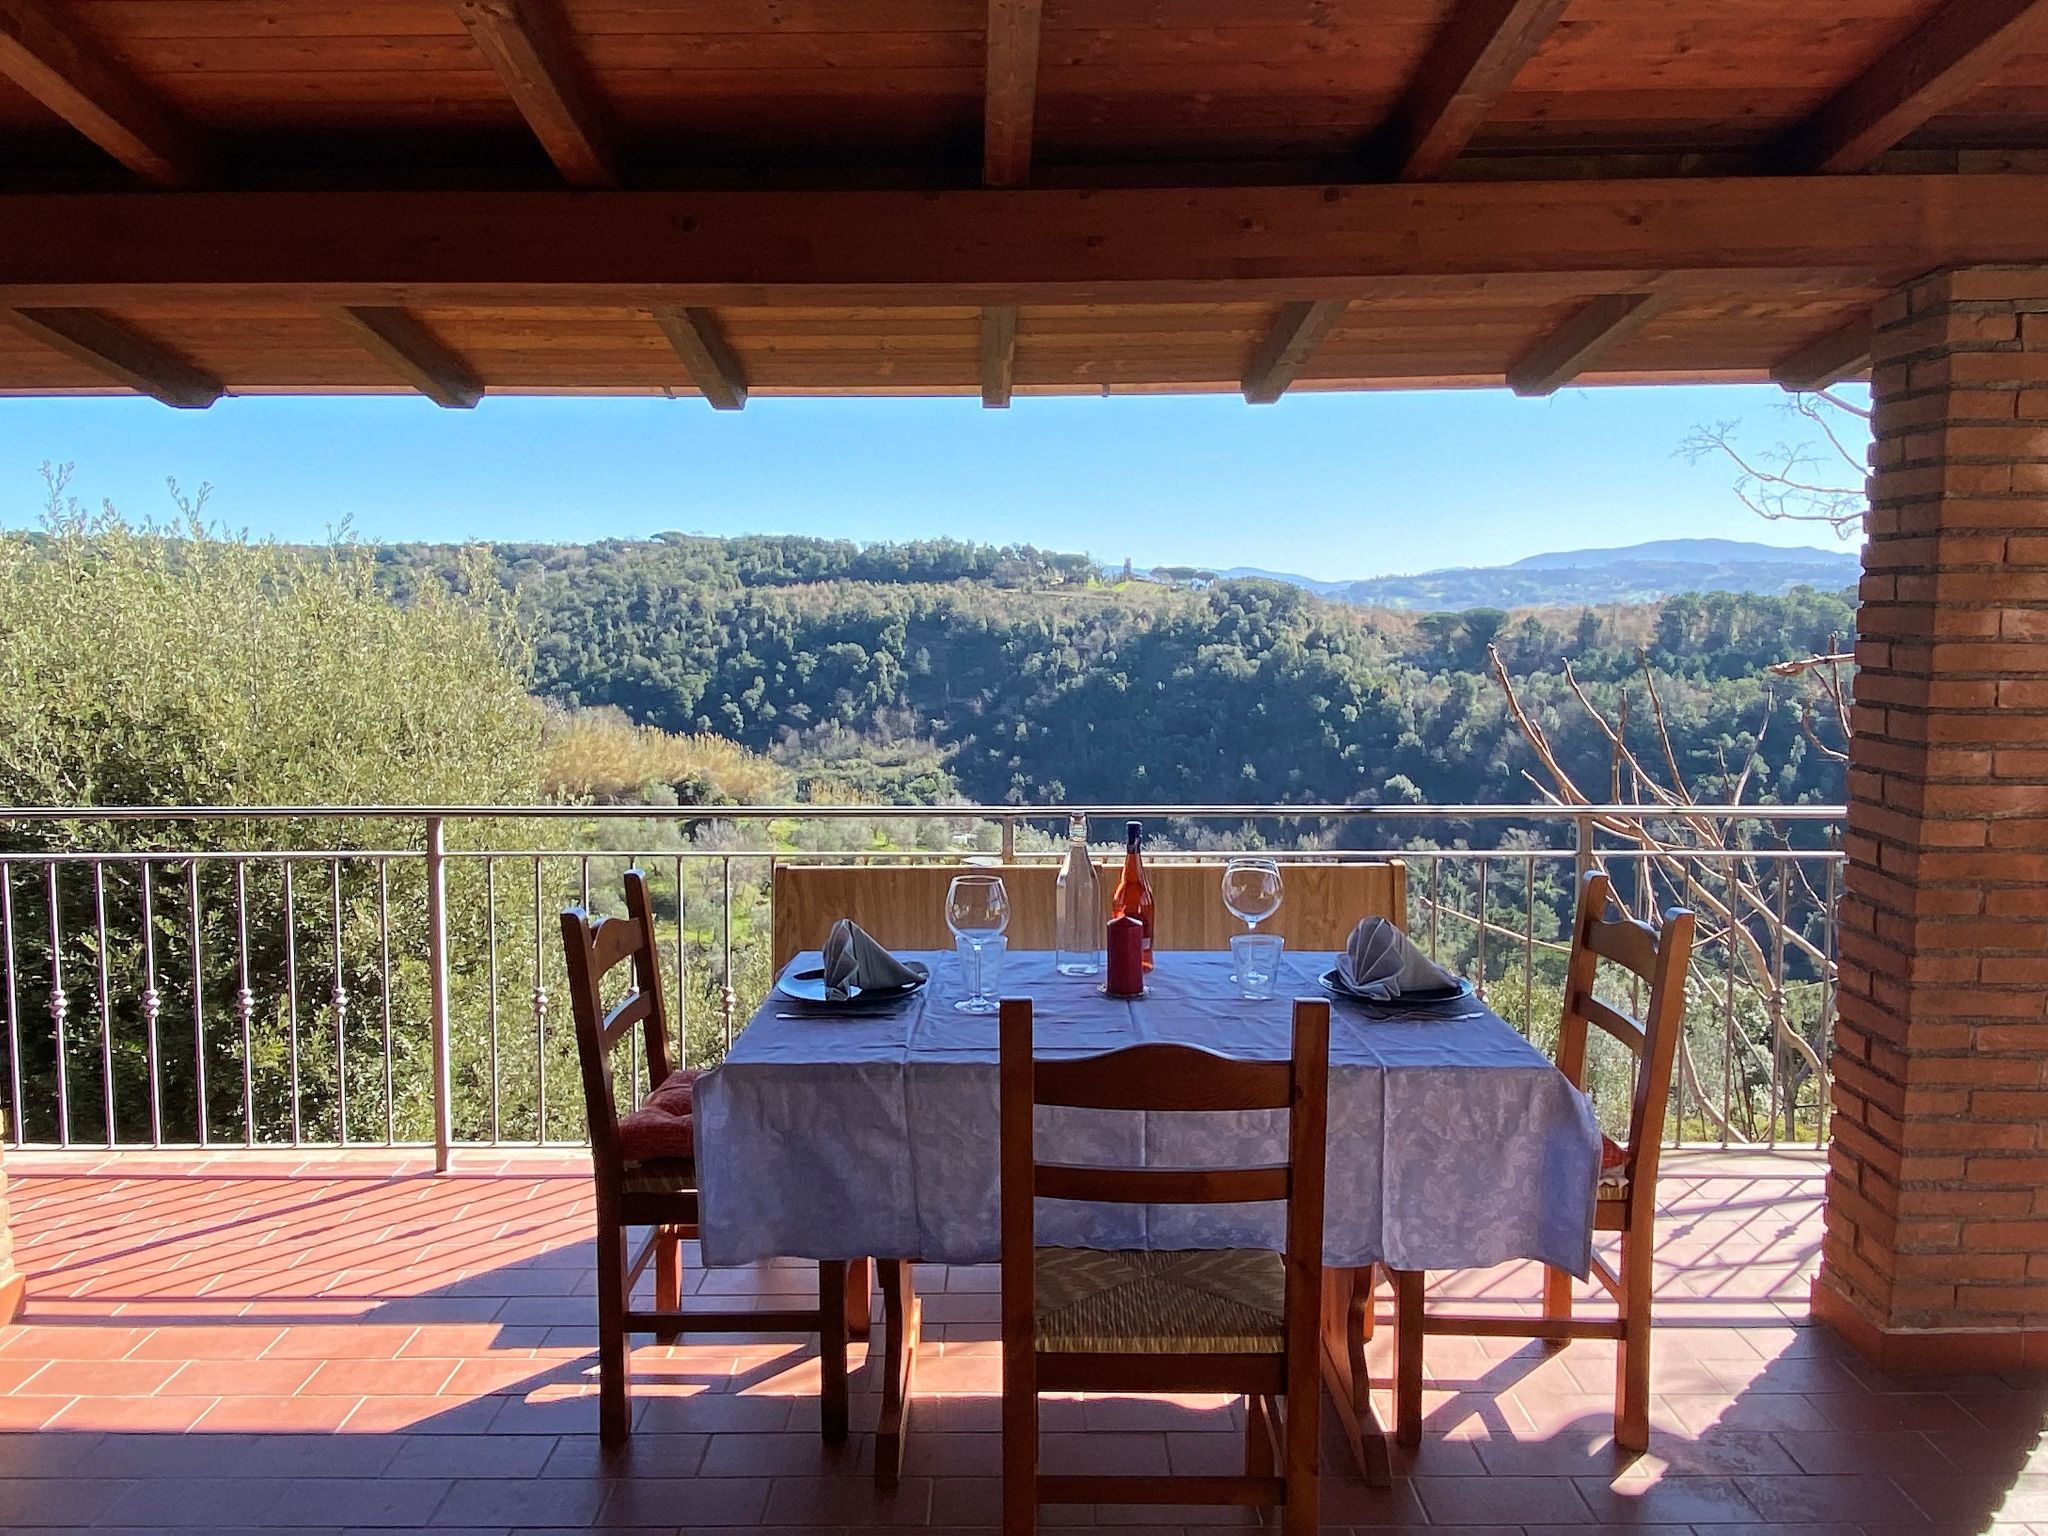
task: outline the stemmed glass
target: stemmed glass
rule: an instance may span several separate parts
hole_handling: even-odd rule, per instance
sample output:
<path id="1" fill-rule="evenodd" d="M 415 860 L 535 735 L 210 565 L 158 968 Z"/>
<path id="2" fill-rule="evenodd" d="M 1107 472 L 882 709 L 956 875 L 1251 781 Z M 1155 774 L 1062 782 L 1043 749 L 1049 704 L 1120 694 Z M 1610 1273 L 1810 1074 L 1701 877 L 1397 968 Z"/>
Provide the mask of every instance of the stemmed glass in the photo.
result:
<path id="1" fill-rule="evenodd" d="M 1279 866 L 1274 859 L 1257 857 L 1235 857 L 1228 861 L 1222 879 L 1222 895 L 1227 909 L 1246 923 L 1248 931 L 1255 932 L 1258 923 L 1274 915 L 1282 903 L 1282 887 Z"/>
<path id="2" fill-rule="evenodd" d="M 1002 937 L 1011 915 L 1006 890 L 1000 877 L 985 875 L 964 875 L 953 878 L 947 894 L 946 917 L 968 972 L 968 996 L 954 1004 L 957 1010 L 980 1015 L 997 1012 L 996 983 L 1004 945 Z"/>

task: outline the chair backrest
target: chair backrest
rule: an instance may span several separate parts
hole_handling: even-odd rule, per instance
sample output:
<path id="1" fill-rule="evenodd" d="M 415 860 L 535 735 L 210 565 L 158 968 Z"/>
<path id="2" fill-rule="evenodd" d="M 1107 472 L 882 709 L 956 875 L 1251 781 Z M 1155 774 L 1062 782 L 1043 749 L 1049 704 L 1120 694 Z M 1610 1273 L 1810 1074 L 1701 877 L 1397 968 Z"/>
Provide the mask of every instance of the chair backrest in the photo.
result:
<path id="1" fill-rule="evenodd" d="M 1581 878 L 1558 1043 L 1557 1065 L 1574 1085 L 1583 1087 L 1588 1026 L 1597 1027 L 1622 1043 L 1636 1059 L 1625 1151 L 1631 1203 L 1652 1201 L 1677 1046 L 1684 1021 L 1685 983 L 1695 929 L 1695 913 L 1679 906 L 1666 910 L 1658 927 L 1634 919 L 1614 905 L 1609 877 L 1591 870 Z M 1640 1019 L 1594 995 L 1604 963 L 1640 980 L 1648 990 Z"/>
<path id="2" fill-rule="evenodd" d="M 1011 902 L 1010 946 L 1046 950 L 1054 947 L 1057 866 L 1044 864 L 777 865 L 774 876 L 772 958 L 777 972 L 801 951 L 820 947 L 837 918 L 850 917 L 889 948 L 949 950 L 954 942 L 945 922 L 944 897 L 950 880 L 961 873 L 993 873 L 1003 877 Z M 1284 864 L 1282 909 L 1260 930 L 1281 934 L 1294 951 L 1341 950 L 1359 918 L 1376 915 L 1406 926 L 1406 869 L 1399 860 Z M 1147 866 L 1157 903 L 1155 946 L 1164 950 L 1221 950 L 1242 927 L 1221 904 L 1222 861 L 1191 863 L 1161 862 Z M 1122 870 L 1120 860 L 1097 865 L 1105 909 Z"/>
<path id="3" fill-rule="evenodd" d="M 670 1074 L 666 1010 L 654 916 L 645 873 L 631 868 L 623 878 L 627 915 L 591 917 L 582 907 L 567 908 L 560 915 L 566 969 L 594 1157 L 602 1167 L 620 1165 L 617 1108 L 609 1053 L 637 1023 L 642 1027 L 649 1082 L 657 1085 Z M 631 965 L 631 985 L 619 1002 L 607 1012 L 603 1000 L 605 976 L 621 965 Z"/>
<path id="4" fill-rule="evenodd" d="M 1034 1055 L 1033 1012 L 1029 999 L 1005 999 L 1000 1006 L 1000 1164 L 1001 1242 L 1006 1328 L 1031 1317 L 1035 1202 L 1041 1198 L 1121 1204 L 1185 1205 L 1284 1200 L 1287 1206 L 1285 1262 L 1288 1337 L 1313 1339 L 1321 1301 L 1330 1005 L 1316 998 L 1295 1000 L 1291 1057 L 1282 1061 L 1234 1061 L 1194 1047 L 1152 1043 L 1076 1060 L 1039 1060 Z M 1035 1110 L 1043 1106 L 1132 1113 L 1288 1111 L 1289 1159 L 1282 1165 L 1191 1169 L 1111 1167 L 1040 1162 L 1035 1145 Z"/>

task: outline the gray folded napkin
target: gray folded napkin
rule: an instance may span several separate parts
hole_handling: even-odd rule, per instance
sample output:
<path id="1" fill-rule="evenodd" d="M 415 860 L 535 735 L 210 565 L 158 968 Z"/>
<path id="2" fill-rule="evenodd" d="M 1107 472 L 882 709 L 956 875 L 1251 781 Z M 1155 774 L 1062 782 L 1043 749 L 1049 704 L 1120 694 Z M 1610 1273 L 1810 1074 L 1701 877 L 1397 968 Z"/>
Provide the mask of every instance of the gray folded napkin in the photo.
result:
<path id="1" fill-rule="evenodd" d="M 1393 1000 L 1405 993 L 1458 986 L 1458 978 L 1437 965 L 1394 924 L 1383 917 L 1368 917 L 1357 923 L 1337 968 L 1343 984 L 1357 994 L 1380 1000 Z"/>
<path id="2" fill-rule="evenodd" d="M 837 920 L 822 949 L 823 977 L 828 998 L 843 1002 L 853 988 L 864 990 L 905 986 L 919 979 L 918 974 L 899 962 L 886 948 L 850 919 Z"/>

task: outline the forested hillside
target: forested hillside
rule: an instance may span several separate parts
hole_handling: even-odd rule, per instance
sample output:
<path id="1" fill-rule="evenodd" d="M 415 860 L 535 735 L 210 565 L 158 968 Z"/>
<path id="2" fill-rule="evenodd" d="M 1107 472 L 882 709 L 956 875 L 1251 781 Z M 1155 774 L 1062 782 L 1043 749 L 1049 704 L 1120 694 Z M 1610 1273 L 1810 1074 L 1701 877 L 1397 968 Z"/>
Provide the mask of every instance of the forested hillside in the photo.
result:
<path id="1" fill-rule="evenodd" d="M 1612 748 L 1561 676 L 1567 662 L 1595 701 L 1610 708 L 1642 692 L 1642 663 L 1653 669 L 1682 773 L 1708 798 L 1745 765 L 1762 732 L 1769 766 L 1749 793 L 1783 801 L 1839 799 L 1841 774 L 1801 734 L 1799 688 L 1765 676 L 1769 664 L 1846 646 L 1853 613 L 1846 595 L 1801 589 L 1783 597 L 1709 593 L 1649 604 L 1508 614 L 1494 608 L 1416 616 L 1348 607 L 1269 580 L 1224 581 L 1200 593 L 1144 582 L 1104 583 L 1085 557 L 944 541 L 867 547 L 800 538 L 710 539 L 672 534 L 649 542 L 494 546 L 492 567 L 533 634 L 536 692 L 566 707 L 615 706 L 633 721 L 675 732 L 711 732 L 774 754 L 799 773 L 860 771 L 866 793 L 924 799 L 954 793 L 982 802 L 1472 802 L 1528 800 L 1530 756 L 1486 671 L 1492 644 L 1562 758 L 1586 783 L 1607 784 Z M 406 544 L 377 550 L 381 581 L 402 597 L 426 579 L 465 580 L 459 550 Z"/>

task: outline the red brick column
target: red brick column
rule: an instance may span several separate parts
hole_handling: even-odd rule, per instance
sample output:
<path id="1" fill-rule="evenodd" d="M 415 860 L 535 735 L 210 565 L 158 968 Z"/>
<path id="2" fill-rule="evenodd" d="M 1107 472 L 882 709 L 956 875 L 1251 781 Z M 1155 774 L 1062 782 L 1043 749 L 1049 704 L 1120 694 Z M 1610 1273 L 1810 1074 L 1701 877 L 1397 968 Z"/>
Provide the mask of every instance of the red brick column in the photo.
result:
<path id="1" fill-rule="evenodd" d="M 1883 1364 L 1899 1370 L 2048 1365 L 2048 267 L 1962 269 L 1926 278 L 1877 307 L 1874 352 L 1875 427 L 1849 782 L 1848 867 L 1841 910 L 1841 989 L 1826 1232 L 1813 1310 Z"/>

